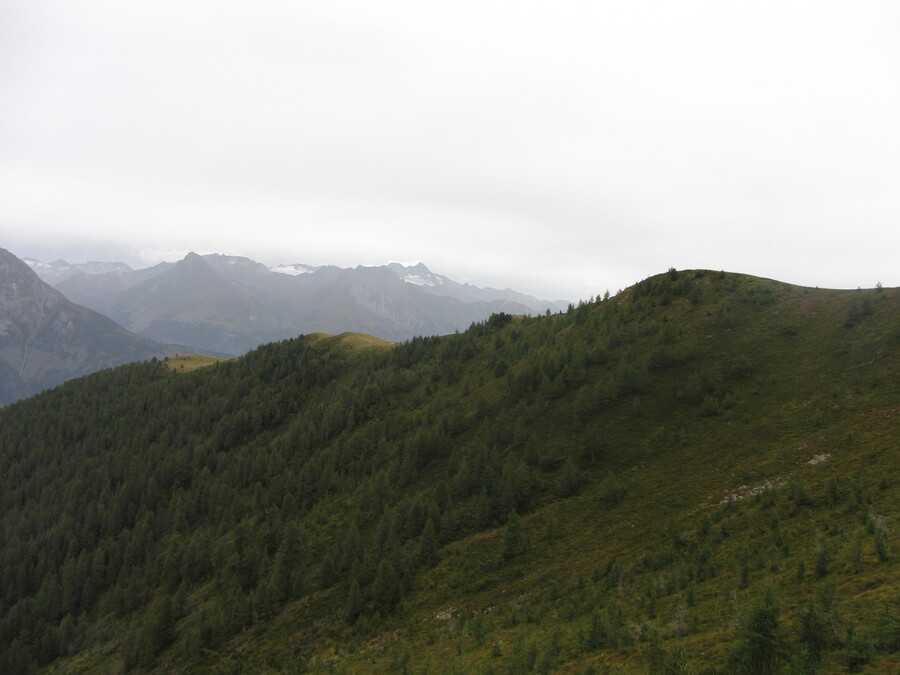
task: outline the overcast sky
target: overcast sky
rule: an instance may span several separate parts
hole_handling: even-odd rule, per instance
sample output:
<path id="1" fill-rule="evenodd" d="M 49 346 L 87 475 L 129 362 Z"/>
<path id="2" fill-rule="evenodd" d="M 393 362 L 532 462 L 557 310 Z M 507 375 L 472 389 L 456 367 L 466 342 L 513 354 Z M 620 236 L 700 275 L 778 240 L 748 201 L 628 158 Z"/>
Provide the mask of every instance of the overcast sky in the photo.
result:
<path id="1" fill-rule="evenodd" d="M 298 262 L 347 266 L 419 261 L 453 279 L 571 300 L 616 290 L 671 267 L 737 270 L 805 285 L 847 288 L 900 285 L 900 3 L 858 0 L 535 2 L 270 1 L 0 0 L 0 244 L 20 257 L 123 260 L 137 267 L 180 258 L 187 252 L 241 254 L 269 264 Z"/>

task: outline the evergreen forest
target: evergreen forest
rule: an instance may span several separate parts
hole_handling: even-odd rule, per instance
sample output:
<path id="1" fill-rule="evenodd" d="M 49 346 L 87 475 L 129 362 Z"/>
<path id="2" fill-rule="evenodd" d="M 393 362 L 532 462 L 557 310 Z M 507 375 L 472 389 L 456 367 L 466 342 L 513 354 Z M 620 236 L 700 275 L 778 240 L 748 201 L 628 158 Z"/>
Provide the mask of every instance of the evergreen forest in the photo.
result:
<path id="1" fill-rule="evenodd" d="M 619 292 L 538 317 L 497 314 L 461 333 L 392 344 L 361 334 L 311 335 L 266 345 L 233 360 L 157 359 L 97 372 L 0 410 L 0 673 L 696 673 L 897 673 L 900 665 L 900 288 L 828 291 L 724 272 L 672 269 Z"/>

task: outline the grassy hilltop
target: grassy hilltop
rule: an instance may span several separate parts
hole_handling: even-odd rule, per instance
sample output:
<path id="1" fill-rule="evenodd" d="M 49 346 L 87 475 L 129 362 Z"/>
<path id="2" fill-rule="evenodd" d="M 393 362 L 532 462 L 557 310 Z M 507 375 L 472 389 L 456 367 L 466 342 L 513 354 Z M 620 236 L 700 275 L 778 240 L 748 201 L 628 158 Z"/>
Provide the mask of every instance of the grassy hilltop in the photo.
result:
<path id="1" fill-rule="evenodd" d="M 580 304 L 561 314 L 531 318 L 499 314 L 463 333 L 391 346 L 363 335 L 311 336 L 265 346 L 238 359 L 208 365 L 145 363 L 104 371 L 0 410 L 0 576 L 0 668 L 5 672 L 177 672 L 640 673 L 897 672 L 900 668 L 900 488 L 900 289 L 841 291 L 802 288 L 744 275 L 670 270 L 611 297 Z"/>

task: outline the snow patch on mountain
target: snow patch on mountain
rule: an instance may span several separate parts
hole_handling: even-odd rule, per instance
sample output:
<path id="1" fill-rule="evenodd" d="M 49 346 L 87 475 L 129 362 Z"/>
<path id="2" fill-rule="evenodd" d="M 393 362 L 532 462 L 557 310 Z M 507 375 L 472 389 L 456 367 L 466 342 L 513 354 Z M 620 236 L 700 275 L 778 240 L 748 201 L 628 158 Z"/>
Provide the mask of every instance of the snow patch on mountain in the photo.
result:
<path id="1" fill-rule="evenodd" d="M 410 265 L 406 265 L 402 263 L 392 262 L 387 267 L 393 271 L 403 282 L 422 287 L 434 288 L 444 286 L 447 281 L 445 277 L 432 273 L 424 264 L 420 263 Z"/>
<path id="2" fill-rule="evenodd" d="M 401 277 L 402 281 L 419 286 L 433 287 L 444 284 L 442 280 L 433 276 L 426 277 L 421 275 L 413 274 L 408 274 Z"/>
<path id="3" fill-rule="evenodd" d="M 268 268 L 274 272 L 296 276 L 313 273 L 317 271 L 320 267 L 297 263 L 293 264 L 283 264 Z"/>
<path id="4" fill-rule="evenodd" d="M 127 274 L 134 271 L 129 265 L 119 262 L 90 261 L 83 263 L 69 263 L 62 258 L 48 263 L 42 262 L 32 258 L 23 258 L 22 261 L 28 265 L 43 281 L 52 285 L 62 282 L 78 274 L 94 275 L 113 274 Z"/>

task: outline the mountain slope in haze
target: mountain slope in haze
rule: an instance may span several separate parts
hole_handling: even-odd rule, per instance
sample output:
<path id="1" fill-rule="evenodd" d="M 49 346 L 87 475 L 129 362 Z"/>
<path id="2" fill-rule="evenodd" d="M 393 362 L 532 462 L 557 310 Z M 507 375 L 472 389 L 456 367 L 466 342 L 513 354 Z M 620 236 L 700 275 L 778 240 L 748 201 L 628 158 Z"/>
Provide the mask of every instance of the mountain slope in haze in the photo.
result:
<path id="1" fill-rule="evenodd" d="M 35 272 L 45 281 L 61 292 L 72 301 L 108 315 L 117 298 L 131 287 L 165 272 L 172 267 L 173 263 L 162 263 L 146 269 L 134 270 L 124 263 L 102 263 L 70 264 L 63 261 L 56 261 L 52 263 L 41 263 L 31 260 L 26 260 Z"/>
<path id="2" fill-rule="evenodd" d="M 605 300 L 581 304 L 562 314 L 531 318 L 497 314 L 462 333 L 392 345 L 359 335 L 313 335 L 261 347 L 239 358 L 183 374 L 149 362 L 96 373 L 0 411 L 0 577 L 0 668 L 5 672 L 305 672 L 584 673 L 897 672 L 900 661 L 900 463 L 900 289 L 837 291 L 802 288 L 742 275 L 671 270 Z"/>
<path id="3" fill-rule="evenodd" d="M 128 362 L 172 355 L 177 348 L 158 344 L 129 332 L 98 313 L 70 302 L 60 293 L 39 279 L 29 266 L 4 249 L 0 249 L 0 406 L 75 377 Z"/>
<path id="4" fill-rule="evenodd" d="M 214 254 L 202 256 L 193 253 L 178 262 L 135 271 L 120 263 L 94 263 L 75 265 L 30 261 L 34 270 L 52 280 L 67 297 L 106 314 L 130 330 L 157 341 L 189 344 L 206 351 L 239 354 L 264 343 L 313 332 L 340 333 L 346 331 L 369 333 L 387 340 L 405 340 L 417 335 L 440 335 L 460 330 L 497 312 L 522 314 L 564 309 L 567 303 L 545 301 L 510 290 L 481 289 L 432 273 L 425 265 L 342 268 L 332 266 L 282 265 L 272 269 L 246 258 Z"/>
<path id="5" fill-rule="evenodd" d="M 263 343 L 285 338 L 291 334 L 283 322 L 277 318 L 252 290 L 236 283 L 222 274 L 207 259 L 196 254 L 189 255 L 165 271 L 127 289 L 120 294 L 108 309 L 110 317 L 137 333 L 155 340 L 195 345 L 200 349 L 237 354 Z"/>
<path id="6" fill-rule="evenodd" d="M 417 334 L 433 334 L 451 332 L 488 316 L 494 311 L 526 311 L 524 306 L 501 301 L 462 303 L 451 298 L 429 296 L 418 288 L 404 283 L 394 274 L 383 268 L 320 268 L 315 275 L 294 276 L 272 273 L 264 266 L 244 258 L 217 255 L 203 256 L 191 254 L 168 270 L 124 291 L 109 308 L 110 316 L 136 332 L 154 339 L 187 343 L 206 349 L 229 353 L 242 353 L 263 343 L 311 332 L 364 332 L 389 340 L 401 340 Z"/>
<path id="7" fill-rule="evenodd" d="M 263 343 L 311 332 L 366 332 L 388 340 L 403 340 L 418 335 L 445 334 L 460 330 L 497 312 L 542 314 L 547 308 L 562 309 L 566 303 L 544 301 L 512 291 L 481 289 L 431 273 L 424 265 L 342 268 L 330 266 L 283 265 L 272 269 L 243 257 L 191 254 L 181 261 L 135 272 L 118 263 L 75 266 L 59 261 L 45 264 L 32 261 L 32 268 L 53 281 L 66 296 L 104 313 L 134 332 L 155 340 L 194 345 L 203 350 L 239 354 Z"/>
<path id="8" fill-rule="evenodd" d="M 548 308 L 553 312 L 566 310 L 569 302 L 560 300 L 552 301 L 542 300 L 510 289 L 500 290 L 492 288 L 480 288 L 467 283 L 461 284 L 443 275 L 432 273 L 422 262 L 415 265 L 403 265 L 399 263 L 391 263 L 385 266 L 399 276 L 403 281 L 420 287 L 432 294 L 452 297 L 463 302 L 482 302 L 503 301 L 520 304 L 529 308 L 529 313 L 543 314 Z"/>
<path id="9" fill-rule="evenodd" d="M 69 263 L 62 259 L 47 263 L 27 257 L 21 259 L 45 282 L 55 287 L 71 278 L 84 275 L 91 276 L 96 276 L 109 274 L 126 276 L 135 271 L 128 264 L 120 262 L 113 262 L 91 261 L 84 263 Z"/>
<path id="10" fill-rule="evenodd" d="M 497 312 L 524 314 L 529 311 L 528 307 L 519 303 L 503 300 L 484 301 L 472 300 L 465 302 L 449 296 L 434 295 L 413 284 L 406 283 L 391 270 L 385 267 L 359 267 L 351 269 L 334 269 L 329 271 L 327 281 L 314 289 L 313 301 L 297 316 L 298 324 L 320 332 L 338 333 L 351 331 L 369 333 L 386 339 L 399 340 L 415 336 L 444 334 L 462 329 Z"/>

